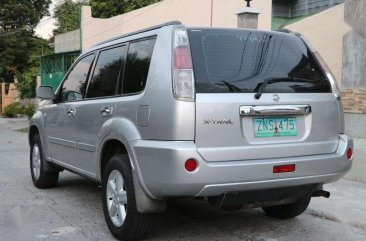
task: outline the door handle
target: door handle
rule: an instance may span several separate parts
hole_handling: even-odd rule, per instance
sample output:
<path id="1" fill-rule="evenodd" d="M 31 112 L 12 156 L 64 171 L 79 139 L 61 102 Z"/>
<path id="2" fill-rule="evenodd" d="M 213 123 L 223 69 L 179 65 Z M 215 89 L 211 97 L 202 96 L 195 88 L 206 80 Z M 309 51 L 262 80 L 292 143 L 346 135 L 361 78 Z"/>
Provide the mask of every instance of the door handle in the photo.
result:
<path id="1" fill-rule="evenodd" d="M 70 116 L 74 116 L 76 112 L 76 110 L 71 108 L 67 110 L 67 115 Z"/>
<path id="2" fill-rule="evenodd" d="M 107 117 L 112 115 L 113 113 L 113 107 L 104 107 L 106 108 L 102 108 L 100 111 L 102 115 L 102 116 Z"/>
<path id="3" fill-rule="evenodd" d="M 240 109 L 240 115 L 245 116 L 264 116 L 283 115 L 307 115 L 312 113 L 312 110 L 310 105 L 270 105 L 268 106 L 241 106 Z"/>

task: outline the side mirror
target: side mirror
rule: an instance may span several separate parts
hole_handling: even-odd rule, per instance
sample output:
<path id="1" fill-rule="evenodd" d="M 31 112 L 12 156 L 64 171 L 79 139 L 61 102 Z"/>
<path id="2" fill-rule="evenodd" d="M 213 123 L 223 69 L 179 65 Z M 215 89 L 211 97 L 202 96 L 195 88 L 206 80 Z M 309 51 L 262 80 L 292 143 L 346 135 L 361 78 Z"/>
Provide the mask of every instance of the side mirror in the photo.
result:
<path id="1" fill-rule="evenodd" d="M 37 96 L 39 99 L 46 100 L 52 100 L 54 97 L 53 87 L 49 86 L 40 86 L 37 91 Z"/>

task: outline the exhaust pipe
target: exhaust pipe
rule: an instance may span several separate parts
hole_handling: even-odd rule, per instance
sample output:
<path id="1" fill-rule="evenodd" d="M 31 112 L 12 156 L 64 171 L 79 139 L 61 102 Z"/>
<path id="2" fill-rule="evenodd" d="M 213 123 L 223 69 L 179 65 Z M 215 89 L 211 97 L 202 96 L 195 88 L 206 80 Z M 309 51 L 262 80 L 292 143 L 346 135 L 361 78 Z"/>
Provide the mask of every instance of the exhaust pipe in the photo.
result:
<path id="1" fill-rule="evenodd" d="M 312 193 L 312 197 L 320 197 L 329 198 L 330 196 L 330 192 L 322 190 L 317 190 Z"/>

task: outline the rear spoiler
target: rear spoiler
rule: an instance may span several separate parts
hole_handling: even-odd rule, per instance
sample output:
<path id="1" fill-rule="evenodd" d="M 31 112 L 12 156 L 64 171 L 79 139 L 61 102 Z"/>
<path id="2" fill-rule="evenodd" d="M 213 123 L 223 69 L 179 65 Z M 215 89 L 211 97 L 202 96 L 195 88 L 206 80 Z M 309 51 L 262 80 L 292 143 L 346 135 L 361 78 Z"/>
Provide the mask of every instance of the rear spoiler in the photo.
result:
<path id="1" fill-rule="evenodd" d="M 303 34 L 296 32 L 291 31 L 293 30 L 287 29 L 278 29 L 280 30 L 276 30 L 276 32 L 286 33 L 288 34 L 292 34 L 302 39 L 312 52 L 314 53 L 318 52 L 316 50 L 306 38 L 306 37 L 302 35 Z"/>

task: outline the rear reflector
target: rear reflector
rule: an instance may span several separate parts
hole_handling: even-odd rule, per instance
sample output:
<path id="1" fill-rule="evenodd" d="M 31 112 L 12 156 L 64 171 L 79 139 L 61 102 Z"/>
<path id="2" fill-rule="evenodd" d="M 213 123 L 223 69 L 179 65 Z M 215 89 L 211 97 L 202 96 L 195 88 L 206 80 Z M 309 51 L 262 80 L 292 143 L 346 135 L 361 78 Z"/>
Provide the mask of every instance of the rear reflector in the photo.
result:
<path id="1" fill-rule="evenodd" d="M 294 163 L 289 165 L 285 165 L 275 166 L 273 168 L 273 173 L 279 173 L 294 172 L 296 168 Z"/>
<path id="2" fill-rule="evenodd" d="M 351 148 L 348 148 L 347 153 L 347 157 L 350 161 L 351 160 L 353 156 L 353 152 Z"/>
<path id="3" fill-rule="evenodd" d="M 198 165 L 196 160 L 194 159 L 188 159 L 185 163 L 185 168 L 188 172 L 192 172 L 195 171 Z"/>

